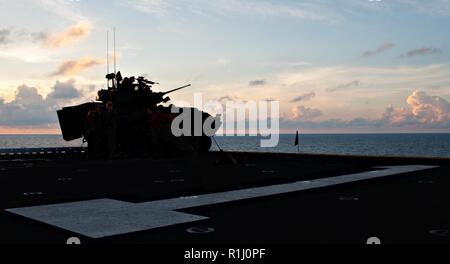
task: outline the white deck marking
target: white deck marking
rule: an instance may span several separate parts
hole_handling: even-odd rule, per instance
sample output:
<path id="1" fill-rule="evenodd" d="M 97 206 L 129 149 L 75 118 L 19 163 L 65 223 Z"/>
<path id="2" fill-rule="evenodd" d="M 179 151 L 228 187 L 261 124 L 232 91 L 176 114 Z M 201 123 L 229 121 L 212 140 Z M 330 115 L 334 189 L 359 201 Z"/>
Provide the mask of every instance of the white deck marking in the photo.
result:
<path id="1" fill-rule="evenodd" d="M 68 203 L 8 209 L 6 211 L 26 217 L 92 238 L 99 238 L 158 228 L 207 219 L 207 217 L 178 212 L 176 210 L 261 197 L 331 186 L 365 180 L 390 176 L 398 174 L 418 171 L 433 168 L 437 166 L 410 165 L 406 166 L 377 167 L 378 170 L 320 179 L 267 186 L 187 197 L 183 197 L 140 203 L 132 203 L 108 199 L 100 199 Z"/>

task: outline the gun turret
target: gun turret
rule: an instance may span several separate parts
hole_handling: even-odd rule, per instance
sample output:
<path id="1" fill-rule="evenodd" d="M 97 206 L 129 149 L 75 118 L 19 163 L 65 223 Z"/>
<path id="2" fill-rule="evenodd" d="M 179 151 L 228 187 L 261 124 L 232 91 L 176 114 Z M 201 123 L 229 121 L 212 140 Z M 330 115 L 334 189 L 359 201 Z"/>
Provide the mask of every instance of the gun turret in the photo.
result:
<path id="1" fill-rule="evenodd" d="M 166 95 L 173 92 L 186 88 L 191 86 L 191 84 L 190 84 L 177 88 L 171 90 L 163 93 L 163 95 Z"/>
<path id="2" fill-rule="evenodd" d="M 174 92 L 191 86 L 191 84 L 190 84 L 177 88 L 164 92 L 152 93 L 147 100 L 148 100 L 147 102 L 151 104 L 149 105 L 155 106 L 160 103 L 165 103 L 169 101 L 170 101 L 170 99 L 169 97 L 165 97 L 166 95 Z"/>

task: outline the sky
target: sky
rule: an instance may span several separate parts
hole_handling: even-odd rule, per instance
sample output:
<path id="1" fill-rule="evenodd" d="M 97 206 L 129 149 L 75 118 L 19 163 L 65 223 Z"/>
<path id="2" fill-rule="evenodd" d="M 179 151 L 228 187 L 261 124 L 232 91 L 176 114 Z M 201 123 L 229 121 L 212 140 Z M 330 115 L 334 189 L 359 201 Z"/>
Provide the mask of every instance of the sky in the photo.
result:
<path id="1" fill-rule="evenodd" d="M 106 87 L 106 32 L 116 28 L 118 69 L 125 75 L 144 76 L 161 83 L 155 90 L 164 91 L 190 83 L 192 87 L 171 95 L 172 100 L 193 101 L 193 93 L 202 93 L 204 100 L 222 100 L 245 101 L 277 100 L 280 104 L 280 125 L 282 132 L 291 132 L 298 129 L 305 132 L 450 132 L 450 0 L 342 0 L 338 1 L 326 0 L 306 1 L 290 0 L 74 0 L 0 0 L 0 134 L 60 133 L 56 112 L 60 107 L 94 100 L 98 90 Z"/>

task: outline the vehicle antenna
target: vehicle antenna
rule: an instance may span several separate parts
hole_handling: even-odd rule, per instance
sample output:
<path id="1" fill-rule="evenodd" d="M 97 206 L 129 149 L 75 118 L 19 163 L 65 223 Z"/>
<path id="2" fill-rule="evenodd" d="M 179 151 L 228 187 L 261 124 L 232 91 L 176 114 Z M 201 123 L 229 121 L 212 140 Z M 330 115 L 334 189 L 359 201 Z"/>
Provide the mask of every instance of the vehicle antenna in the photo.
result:
<path id="1" fill-rule="evenodd" d="M 107 61 L 107 73 L 106 73 L 108 76 L 109 72 L 109 30 L 107 30 L 107 49 L 106 53 Z M 107 89 L 109 86 L 109 79 L 107 79 Z"/>
<path id="2" fill-rule="evenodd" d="M 114 40 L 114 73 L 116 76 L 117 71 L 116 73 L 116 30 L 114 26 L 113 30 Z"/>

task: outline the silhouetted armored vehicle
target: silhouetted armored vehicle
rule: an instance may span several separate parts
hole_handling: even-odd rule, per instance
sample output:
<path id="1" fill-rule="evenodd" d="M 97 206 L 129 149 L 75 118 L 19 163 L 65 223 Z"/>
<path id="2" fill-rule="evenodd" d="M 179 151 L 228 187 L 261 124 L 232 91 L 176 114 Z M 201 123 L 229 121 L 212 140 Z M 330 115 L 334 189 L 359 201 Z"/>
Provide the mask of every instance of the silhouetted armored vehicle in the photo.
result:
<path id="1" fill-rule="evenodd" d="M 209 150 L 211 146 L 211 132 L 207 133 L 203 132 L 203 124 L 207 119 L 214 134 L 220 126 L 220 117 L 213 118 L 207 113 L 194 108 L 180 108 L 178 113 L 171 113 L 172 105 L 166 107 L 160 104 L 170 101 L 168 94 L 190 86 L 186 85 L 166 92 L 152 92 L 152 86 L 158 84 L 143 77 L 130 77 L 122 78 L 121 72 L 107 74 L 108 88 L 98 91 L 96 101 L 63 108 L 57 111 L 59 122 L 64 140 L 69 141 L 81 138 L 88 143 L 88 156 L 94 157 L 164 156 L 176 156 L 197 153 L 203 153 Z M 190 113 L 190 120 L 191 134 L 174 136 L 171 129 L 172 121 L 184 113 Z M 194 134 L 194 125 L 201 126 L 201 133 Z M 183 128 L 185 122 L 183 118 L 178 127 Z M 201 122 L 195 122 L 195 116 L 200 117 Z"/>

